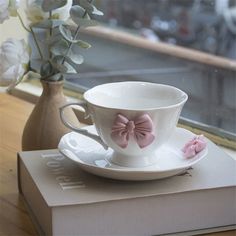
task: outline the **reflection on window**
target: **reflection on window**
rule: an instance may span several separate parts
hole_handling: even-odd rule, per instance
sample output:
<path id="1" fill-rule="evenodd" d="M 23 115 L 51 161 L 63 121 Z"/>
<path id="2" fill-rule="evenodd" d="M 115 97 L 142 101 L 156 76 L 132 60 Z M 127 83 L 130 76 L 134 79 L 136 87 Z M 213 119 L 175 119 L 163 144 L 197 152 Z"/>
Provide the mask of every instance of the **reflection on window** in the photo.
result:
<path id="1" fill-rule="evenodd" d="M 236 0 L 207 0 L 203 1 L 199 0 L 192 1 L 186 0 L 118 0 L 120 1 L 114 0 L 100 0 L 98 2 L 105 13 L 102 19 L 105 23 L 107 23 L 112 27 L 116 27 L 118 26 L 133 30 L 137 33 L 153 41 L 163 41 L 168 43 L 180 45 L 197 49 L 214 54 L 229 57 L 236 58 L 236 54 L 232 52 L 236 49 L 235 39 L 236 27 Z"/>
<path id="2" fill-rule="evenodd" d="M 104 13 L 104 17 L 100 18 L 107 27 L 124 31 L 147 38 L 152 42 L 165 42 L 169 44 L 195 49 L 234 61 L 232 68 L 226 68 L 193 61 L 172 56 L 118 42 L 107 38 L 91 35 L 85 33 L 80 36 L 94 46 L 90 49 L 82 52 L 85 58 L 85 64 L 81 65 L 81 71 L 79 75 L 69 75 L 67 81 L 69 87 L 85 90 L 101 83 L 132 80 L 167 84 L 175 86 L 183 90 L 189 94 L 189 99 L 184 108 L 182 114 L 184 119 L 210 126 L 215 131 L 223 130 L 227 137 L 234 138 L 236 133 L 236 68 L 235 64 L 236 56 L 236 0 L 207 0 L 203 1 L 175 0 L 97 0 L 97 4 Z"/>

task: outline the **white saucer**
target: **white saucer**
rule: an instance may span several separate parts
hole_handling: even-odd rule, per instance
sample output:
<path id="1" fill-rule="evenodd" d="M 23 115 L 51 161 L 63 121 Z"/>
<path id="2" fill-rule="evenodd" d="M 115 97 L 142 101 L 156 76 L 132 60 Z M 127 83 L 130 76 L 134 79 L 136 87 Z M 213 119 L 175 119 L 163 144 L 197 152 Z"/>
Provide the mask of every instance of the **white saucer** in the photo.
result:
<path id="1" fill-rule="evenodd" d="M 62 137 L 59 143 L 58 148 L 61 153 L 75 162 L 84 170 L 93 174 L 104 177 L 109 178 L 123 180 L 133 180 L 137 181 L 144 180 L 149 180 L 165 178 L 179 174 L 185 171 L 206 156 L 208 151 L 206 148 L 194 157 L 189 159 L 184 158 L 181 149 L 184 145 L 187 142 L 196 135 L 191 132 L 181 128 L 176 128 L 176 130 L 168 142 L 159 149 L 157 153 L 158 158 L 157 161 L 154 165 L 140 168 L 131 168 L 118 166 L 110 162 L 110 160 L 112 153 L 112 149 L 104 150 L 102 146 L 93 140 L 77 133 L 73 132 L 67 134 Z M 84 127 L 91 132 L 96 133 L 94 126 Z"/>

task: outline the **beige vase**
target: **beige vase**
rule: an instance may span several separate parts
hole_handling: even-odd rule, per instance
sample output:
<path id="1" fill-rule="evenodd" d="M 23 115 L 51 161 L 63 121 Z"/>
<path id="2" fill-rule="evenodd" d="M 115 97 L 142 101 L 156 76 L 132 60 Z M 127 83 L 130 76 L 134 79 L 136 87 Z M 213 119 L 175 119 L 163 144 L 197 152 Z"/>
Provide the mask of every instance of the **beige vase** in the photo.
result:
<path id="1" fill-rule="evenodd" d="M 60 107 L 67 103 L 66 98 L 63 93 L 63 81 L 56 82 L 52 82 L 41 80 L 43 88 L 43 92 L 35 106 L 24 128 L 22 139 L 22 151 L 53 149 L 57 148 L 59 142 L 61 137 L 67 133 L 71 131 L 64 126 L 60 119 L 59 111 L 59 107 Z M 78 126 L 78 121 L 72 109 L 68 108 L 65 112 L 67 117 L 74 125 Z"/>

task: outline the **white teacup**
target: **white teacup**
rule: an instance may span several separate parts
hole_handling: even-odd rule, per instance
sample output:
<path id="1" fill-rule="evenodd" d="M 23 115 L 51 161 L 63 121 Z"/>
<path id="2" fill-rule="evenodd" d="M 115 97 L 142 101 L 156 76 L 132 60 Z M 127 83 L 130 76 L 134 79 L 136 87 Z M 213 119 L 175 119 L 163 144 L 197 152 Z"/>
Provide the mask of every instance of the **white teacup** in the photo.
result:
<path id="1" fill-rule="evenodd" d="M 101 144 L 106 149 L 109 147 L 113 149 L 112 162 L 119 165 L 129 167 L 142 167 L 154 164 L 158 159 L 157 151 L 160 146 L 165 143 L 174 131 L 180 115 L 183 106 L 188 98 L 187 94 L 179 89 L 171 86 L 159 84 L 143 82 L 120 82 L 118 83 L 110 83 L 97 86 L 85 92 L 84 95 L 85 102 L 67 104 L 60 109 L 61 118 L 64 124 L 71 129 L 81 134 L 88 136 Z M 63 114 L 64 108 L 71 105 L 79 105 L 83 107 L 87 114 L 91 116 L 96 128 L 98 135 L 90 133 L 86 130 L 75 127 L 67 122 Z"/>

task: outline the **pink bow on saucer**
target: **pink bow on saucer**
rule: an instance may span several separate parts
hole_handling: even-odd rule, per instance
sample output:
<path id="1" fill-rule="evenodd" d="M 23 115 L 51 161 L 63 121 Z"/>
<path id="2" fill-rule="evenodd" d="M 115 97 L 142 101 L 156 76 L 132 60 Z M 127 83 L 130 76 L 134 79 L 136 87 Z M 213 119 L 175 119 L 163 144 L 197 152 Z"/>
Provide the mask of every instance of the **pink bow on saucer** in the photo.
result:
<path id="1" fill-rule="evenodd" d="M 123 115 L 121 114 L 117 114 L 114 123 L 112 127 L 111 137 L 114 142 L 122 148 L 126 148 L 128 145 L 128 143 L 131 135 L 135 140 L 141 149 L 147 146 L 152 143 L 155 138 L 156 137 L 152 134 L 153 128 L 153 123 L 149 115 L 148 114 L 144 114 L 140 116 L 136 117 L 132 120 L 130 120 Z"/>
<path id="2" fill-rule="evenodd" d="M 204 135 L 198 135 L 200 136 L 196 136 L 191 140 L 187 143 L 185 145 L 182 150 L 184 154 L 184 157 L 189 158 L 193 157 L 198 153 L 202 151 L 206 146 L 207 144 Z"/>

